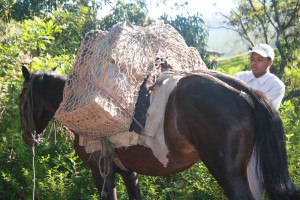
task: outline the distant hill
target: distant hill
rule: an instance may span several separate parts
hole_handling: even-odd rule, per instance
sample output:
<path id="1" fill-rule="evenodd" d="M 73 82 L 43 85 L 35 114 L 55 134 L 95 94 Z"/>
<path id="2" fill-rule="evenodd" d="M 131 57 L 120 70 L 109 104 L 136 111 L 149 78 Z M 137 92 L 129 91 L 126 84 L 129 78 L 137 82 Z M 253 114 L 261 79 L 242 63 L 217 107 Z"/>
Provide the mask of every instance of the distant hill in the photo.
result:
<path id="1" fill-rule="evenodd" d="M 241 54 L 237 54 L 233 56 L 227 57 L 219 57 L 214 60 L 217 62 L 217 66 L 215 69 L 215 70 L 220 71 L 229 75 L 232 75 L 239 71 L 248 70 L 249 68 L 249 57 L 247 53 L 243 53 Z"/>
<path id="2" fill-rule="evenodd" d="M 222 22 L 222 18 L 214 15 L 211 18 L 205 21 L 207 28 L 208 26 L 209 37 L 208 42 L 208 46 L 207 50 L 213 52 L 220 52 L 223 57 L 227 57 L 235 55 L 240 53 L 247 52 L 248 47 L 238 34 L 231 30 L 230 30 L 223 28 L 214 28 L 216 27 L 220 27 L 223 25 Z"/>

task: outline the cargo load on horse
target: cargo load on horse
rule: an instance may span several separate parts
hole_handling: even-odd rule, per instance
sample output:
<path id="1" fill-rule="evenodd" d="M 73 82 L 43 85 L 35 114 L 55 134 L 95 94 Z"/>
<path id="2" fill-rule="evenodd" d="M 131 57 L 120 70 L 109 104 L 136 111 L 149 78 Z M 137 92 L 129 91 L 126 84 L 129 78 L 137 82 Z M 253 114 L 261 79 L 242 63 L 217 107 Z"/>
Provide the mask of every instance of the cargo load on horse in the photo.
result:
<path id="1" fill-rule="evenodd" d="M 77 54 L 75 64 L 68 76 L 68 80 L 65 88 L 63 101 L 54 117 L 72 130 L 90 139 L 106 136 L 128 130 L 133 118 L 136 103 L 140 87 L 146 76 L 150 75 L 154 78 L 158 76 L 162 70 L 160 68 L 161 63 L 168 63 L 174 70 L 187 71 L 206 68 L 197 50 L 187 46 L 181 35 L 171 26 L 159 21 L 157 23 L 144 27 L 136 26 L 132 25 L 128 22 L 114 26 L 109 32 L 103 31 L 89 31 L 83 40 Z"/>

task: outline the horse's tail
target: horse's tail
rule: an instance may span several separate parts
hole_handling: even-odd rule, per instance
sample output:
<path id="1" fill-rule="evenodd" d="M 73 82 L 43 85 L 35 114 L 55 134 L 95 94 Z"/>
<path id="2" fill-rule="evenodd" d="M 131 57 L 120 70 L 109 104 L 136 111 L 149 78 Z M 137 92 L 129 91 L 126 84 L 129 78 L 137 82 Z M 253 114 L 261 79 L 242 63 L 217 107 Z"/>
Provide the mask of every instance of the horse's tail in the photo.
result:
<path id="1" fill-rule="evenodd" d="M 251 94 L 251 95 L 254 102 L 256 119 L 256 124 L 255 147 L 254 151 L 256 155 L 257 170 L 259 181 L 270 199 L 273 200 L 300 200 L 300 194 L 297 190 L 292 182 L 288 171 L 287 156 L 285 144 L 285 137 L 282 122 L 278 112 L 272 106 L 263 96 L 256 92 Z"/>

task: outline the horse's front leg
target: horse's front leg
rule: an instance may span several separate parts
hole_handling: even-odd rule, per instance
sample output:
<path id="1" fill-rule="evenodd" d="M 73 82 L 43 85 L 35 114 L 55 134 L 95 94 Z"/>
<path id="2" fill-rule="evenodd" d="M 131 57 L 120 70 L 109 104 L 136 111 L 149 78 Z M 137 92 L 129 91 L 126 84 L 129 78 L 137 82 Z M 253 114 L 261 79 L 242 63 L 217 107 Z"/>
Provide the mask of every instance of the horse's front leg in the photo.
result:
<path id="1" fill-rule="evenodd" d="M 122 171 L 122 170 L 117 172 L 121 175 L 127 190 L 128 196 L 130 200 L 140 200 L 142 199 L 139 185 L 138 174 L 134 172 L 130 171 Z"/>
<path id="2" fill-rule="evenodd" d="M 99 162 L 98 165 L 94 165 L 91 167 L 92 173 L 93 178 L 99 193 L 101 200 L 117 200 L 117 195 L 115 185 L 115 168 L 113 163 L 111 159 L 107 159 L 109 160 L 101 160 L 105 162 Z M 100 168 L 99 166 L 100 163 Z"/>
<path id="3" fill-rule="evenodd" d="M 112 162 L 107 162 L 105 167 L 103 167 L 103 163 L 101 161 L 101 169 L 99 166 L 99 159 L 97 162 L 96 159 L 92 159 L 89 161 L 89 165 L 91 169 L 93 178 L 98 191 L 100 196 L 102 200 L 107 199 L 112 200 L 116 200 L 117 198 L 117 194 L 115 186 L 115 170 Z M 93 155 L 94 158 L 97 155 Z"/>
<path id="4" fill-rule="evenodd" d="M 80 146 L 79 143 L 79 135 L 75 134 L 74 133 L 75 137 L 74 144 L 74 148 L 76 152 L 82 161 L 89 166 L 92 172 L 92 176 L 96 187 L 99 193 L 100 197 L 102 192 L 106 197 L 101 198 L 104 199 L 112 199 L 116 200 L 117 198 L 116 191 L 114 183 L 115 177 L 115 169 L 112 163 L 113 162 L 109 162 L 109 172 L 106 178 L 105 182 L 105 186 L 103 189 L 104 181 L 104 180 L 101 175 L 99 165 L 99 160 L 101 155 L 101 151 L 97 151 L 92 154 L 86 152 L 84 146 Z M 105 169 L 101 168 L 102 172 Z"/>

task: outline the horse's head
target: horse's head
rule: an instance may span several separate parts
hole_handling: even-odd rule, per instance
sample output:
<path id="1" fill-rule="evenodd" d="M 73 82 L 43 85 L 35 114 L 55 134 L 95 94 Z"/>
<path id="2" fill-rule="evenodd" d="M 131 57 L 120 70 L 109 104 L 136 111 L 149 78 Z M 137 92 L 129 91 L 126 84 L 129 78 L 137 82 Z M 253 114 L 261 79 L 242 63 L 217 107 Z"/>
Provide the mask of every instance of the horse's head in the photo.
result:
<path id="1" fill-rule="evenodd" d="M 42 134 L 48 123 L 53 117 L 62 99 L 63 93 L 63 89 L 65 81 L 65 77 L 59 76 L 52 70 L 38 71 L 31 74 L 25 66 L 22 66 L 22 71 L 24 79 L 23 87 L 22 91 L 20 95 L 19 106 L 21 122 L 22 134 L 23 139 L 29 146 L 37 145 L 41 142 L 42 138 Z"/>

